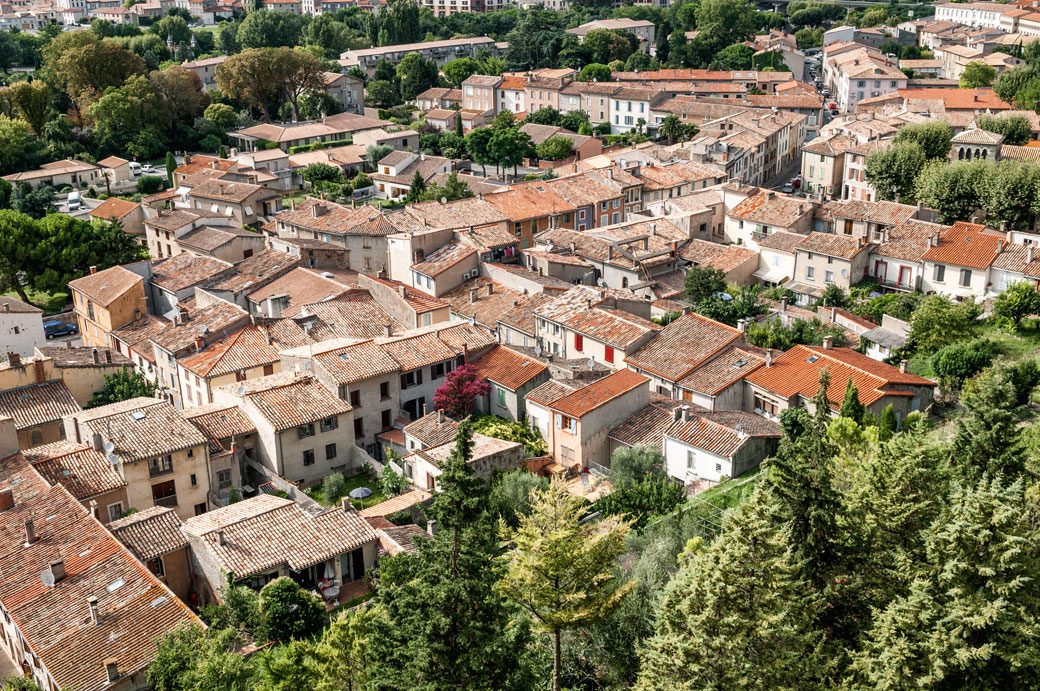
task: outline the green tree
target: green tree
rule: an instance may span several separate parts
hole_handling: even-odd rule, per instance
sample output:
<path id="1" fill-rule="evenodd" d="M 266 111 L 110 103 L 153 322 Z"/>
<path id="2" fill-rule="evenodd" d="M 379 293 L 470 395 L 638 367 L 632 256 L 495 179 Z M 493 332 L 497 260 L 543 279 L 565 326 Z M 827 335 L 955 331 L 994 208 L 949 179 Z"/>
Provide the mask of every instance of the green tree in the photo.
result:
<path id="1" fill-rule="evenodd" d="M 1013 332 L 1018 330 L 1024 320 L 1040 313 L 1040 294 L 1031 283 L 1024 281 L 1016 281 L 999 294 L 994 302 L 992 314 L 998 324 L 1003 328 Z"/>
<path id="2" fill-rule="evenodd" d="M 382 613 L 373 619 L 368 649 L 368 690 L 373 691 L 412 689 L 418 691 L 500 689 L 505 691 L 527 689 L 532 685 L 528 655 L 530 632 L 526 622 L 518 618 L 496 588 L 503 566 L 493 558 L 498 552 L 498 526 L 490 513 L 487 483 L 474 476 L 467 462 L 472 452 L 472 425 L 467 419 L 459 424 L 454 446 L 438 478 L 439 491 L 425 514 L 437 523 L 433 539 L 418 539 L 415 553 L 381 559 L 377 601 Z"/>
<path id="3" fill-rule="evenodd" d="M 213 103 L 205 108 L 204 117 L 213 122 L 215 126 L 224 131 L 228 130 L 234 127 L 237 119 L 237 115 L 233 107 L 229 105 L 221 103 Z"/>
<path id="4" fill-rule="evenodd" d="M 493 128 L 484 127 L 471 130 L 466 136 L 465 140 L 466 144 L 466 150 L 473 162 L 480 164 L 482 168 L 482 173 L 486 178 L 486 165 L 496 162 L 491 146 L 491 140 L 494 133 Z"/>
<path id="5" fill-rule="evenodd" d="M 973 89 L 988 87 L 992 85 L 996 78 L 996 68 L 981 61 L 972 61 L 966 65 L 960 79 L 960 88 Z"/>
<path id="6" fill-rule="evenodd" d="M 569 158 L 574 155 L 573 141 L 568 137 L 556 135 L 545 140 L 535 148 L 536 155 L 539 159 L 557 161 Z"/>
<path id="7" fill-rule="evenodd" d="M 292 640 L 261 653 L 259 660 L 260 676 L 263 681 L 262 688 L 266 691 L 295 691 L 302 689 L 315 687 L 319 678 L 314 644 L 305 640 Z"/>
<path id="8" fill-rule="evenodd" d="M 1035 612 L 1040 602 L 1035 584 L 1040 576 L 1040 561 L 1032 558 L 1040 544 L 1022 501 L 1022 484 L 987 476 L 976 484 L 953 487 L 948 507 L 926 534 L 926 559 L 907 590 L 895 596 L 879 614 L 860 651 L 854 653 L 854 667 L 864 687 L 895 689 L 942 689 L 965 688 L 988 690 L 1029 687 L 1040 673 L 1040 661 L 1034 643 L 1040 631 Z"/>
<path id="9" fill-rule="evenodd" d="M 1035 108 L 1036 98 L 1036 88 L 1040 80 L 1040 75 L 1033 66 L 1029 65 L 1005 71 L 993 83 L 994 92 L 1005 102 L 1029 109 Z"/>
<path id="10" fill-rule="evenodd" d="M 561 113 L 555 108 L 548 106 L 544 106 L 535 111 L 527 115 L 524 120 L 525 124 L 535 124 L 557 126 L 561 126 Z"/>
<path id="11" fill-rule="evenodd" d="M 553 690 L 561 691 L 561 632 L 590 624 L 602 619 L 618 606 L 635 583 L 619 583 L 610 569 L 622 552 L 629 524 L 613 518 L 581 524 L 585 508 L 581 499 L 569 493 L 563 480 L 554 478 L 547 490 L 536 495 L 531 513 L 521 519 L 519 527 L 508 536 L 513 546 L 506 556 L 508 569 L 501 582 L 501 590 L 532 615 L 539 630 L 551 636 L 553 643 Z"/>
<path id="12" fill-rule="evenodd" d="M 256 688 L 257 674 L 254 660 L 241 655 L 238 650 L 242 643 L 235 631 L 230 629 L 203 629 L 197 625 L 183 624 L 165 634 L 159 641 L 154 659 L 147 669 L 148 682 L 158 691 L 176 691 L 220 689 L 224 691 L 251 691 Z"/>
<path id="13" fill-rule="evenodd" d="M 417 95 L 438 84 L 438 67 L 433 61 L 422 57 L 419 53 L 413 52 L 406 55 L 397 67 L 397 74 L 400 80 L 400 95 L 406 101 L 413 101 Z"/>
<path id="14" fill-rule="evenodd" d="M 720 70 L 746 70 L 752 68 L 752 59 L 755 53 L 754 49 L 744 44 L 734 44 L 724 48 L 715 55 L 711 63 L 710 68 Z"/>
<path id="15" fill-rule="evenodd" d="M 714 48 L 719 49 L 747 40 L 753 35 L 755 28 L 755 9 L 750 5 L 739 0 L 704 0 L 695 10 L 696 27 L 701 33 L 698 38 Z"/>
<path id="16" fill-rule="evenodd" d="M 500 474 L 494 478 L 490 496 L 490 504 L 492 512 L 503 520 L 511 527 L 516 527 L 523 516 L 529 515 L 532 507 L 532 492 L 543 491 L 548 487 L 548 481 L 524 468 Z"/>
<path id="17" fill-rule="evenodd" d="M 172 152 L 168 151 L 165 160 L 165 167 L 167 174 L 168 187 L 172 188 L 174 184 L 173 178 L 173 174 L 177 167 L 176 158 Z"/>
<path id="18" fill-rule="evenodd" d="M 236 37 L 237 43 L 244 49 L 284 47 L 292 47 L 300 44 L 304 28 L 309 21 L 308 17 L 289 12 L 262 10 L 248 13 L 239 26 Z"/>
<path id="19" fill-rule="evenodd" d="M 301 173 L 301 176 L 305 181 L 313 183 L 318 182 L 328 182 L 342 184 L 346 182 L 343 172 L 337 167 L 323 163 L 317 162 L 306 166 Z"/>
<path id="20" fill-rule="evenodd" d="M 368 680 L 366 650 L 373 632 L 373 621 L 379 614 L 378 608 L 362 608 L 341 612 L 325 630 L 315 650 L 318 669 L 316 691 L 362 691 Z"/>
<path id="21" fill-rule="evenodd" d="M 1014 480 L 1024 469 L 1024 458 L 1019 420 L 1020 406 L 1014 384 L 1003 370 L 998 370 L 987 376 L 981 377 L 967 387 L 961 399 L 965 412 L 957 421 L 955 434 L 951 446 L 953 457 L 959 463 L 964 475 L 972 482 L 986 472 L 992 477 L 1002 474 L 1005 479 Z"/>
<path id="22" fill-rule="evenodd" d="M 891 201 L 900 196 L 905 199 L 913 195 L 917 178 L 926 162 L 926 157 L 920 145 L 912 142 L 897 143 L 868 155 L 865 168 L 865 176 L 874 187 L 879 199 Z"/>
<path id="23" fill-rule="evenodd" d="M 10 118 L 6 115 L 0 114 L 0 172 L 6 174 L 30 167 L 30 162 L 34 156 L 36 148 L 36 144 L 29 124 L 23 120 Z"/>
<path id="24" fill-rule="evenodd" d="M 149 32 L 156 35 L 165 41 L 171 39 L 174 45 L 186 44 L 190 42 L 192 34 L 185 19 L 179 16 L 172 16 L 168 15 L 157 20 L 148 29 Z"/>
<path id="25" fill-rule="evenodd" d="M 664 458 L 660 450 L 655 447 L 640 445 L 630 447 L 619 447 L 610 456 L 610 481 L 616 487 L 621 487 L 633 485 L 648 477 L 660 479 L 664 479 L 666 475 Z"/>
<path id="26" fill-rule="evenodd" d="M 371 80 L 366 87 L 366 92 L 368 99 L 381 108 L 388 108 L 401 103 L 401 98 L 397 88 L 392 82 L 384 80 Z"/>
<path id="27" fill-rule="evenodd" d="M 105 382 L 103 387 L 94 393 L 86 408 L 92 408 L 127 400 L 137 397 L 155 397 L 158 387 L 156 383 L 146 378 L 134 369 L 124 368 L 115 374 L 105 376 Z"/>
<path id="28" fill-rule="evenodd" d="M 676 114 L 668 114 L 661 123 L 659 127 L 658 132 L 661 137 L 666 137 L 669 145 L 673 144 L 676 139 L 681 139 L 685 131 L 685 126 Z"/>
<path id="29" fill-rule="evenodd" d="M 321 56 L 330 59 L 338 59 L 341 54 L 352 47 L 361 47 L 354 32 L 344 23 L 336 20 L 334 16 L 329 14 L 322 14 L 312 18 L 304 31 L 304 40 L 307 45 L 320 49 Z"/>
<path id="30" fill-rule="evenodd" d="M 325 620 L 325 609 L 323 603 L 319 597 L 303 589 L 289 577 L 280 577 L 264 586 L 260 594 L 260 607 L 266 623 L 266 630 L 272 640 L 284 642 L 293 638 L 308 637 L 321 630 Z"/>
<path id="31" fill-rule="evenodd" d="M 977 318 L 981 312 L 981 308 L 972 301 L 957 303 L 942 295 L 928 295 L 911 317 L 911 326 L 908 341 L 916 349 L 925 353 L 931 353 L 955 342 L 970 340 L 975 331 Z"/>
<path id="32" fill-rule="evenodd" d="M 692 541 L 682 556 L 683 567 L 665 589 L 657 609 L 655 633 L 641 653 L 642 669 L 636 689 L 640 691 L 747 688 L 766 689 L 793 688 L 804 689 L 822 688 L 829 663 L 821 652 L 822 634 L 814 629 L 815 621 L 824 604 L 821 597 L 811 592 L 799 578 L 799 563 L 772 519 L 763 492 L 758 491 L 752 501 L 727 520 L 724 536 L 705 546 L 699 538 Z"/>
<path id="33" fill-rule="evenodd" d="M 1011 160 L 1004 160 L 986 167 L 978 189 L 980 205 L 987 211 L 987 217 L 997 222 L 1004 221 L 1012 228 L 1032 228 L 1037 187 L 1040 182 L 1040 167 L 1031 162 Z"/>
<path id="34" fill-rule="evenodd" d="M 466 57 L 448 61 L 441 70 L 449 83 L 454 89 L 462 89 L 462 83 L 470 76 L 481 73 L 482 66 L 481 63 L 473 58 Z"/>
<path id="35" fill-rule="evenodd" d="M 510 167 L 516 168 L 524 159 L 533 153 L 533 147 L 530 136 L 516 128 L 496 128 L 489 141 L 488 146 L 492 159 L 500 169 L 506 169 Z"/>
<path id="36" fill-rule="evenodd" d="M 893 437 L 897 431 L 898 425 L 898 419 L 894 410 L 893 406 L 890 404 L 884 408 L 880 419 L 879 432 L 879 440 L 883 442 L 889 441 Z"/>
<path id="37" fill-rule="evenodd" d="M 35 190 L 27 183 L 21 183 L 12 191 L 11 202 L 11 209 L 23 213 L 35 219 L 39 219 L 55 211 L 54 207 L 56 196 L 53 187 L 41 187 Z"/>
<path id="38" fill-rule="evenodd" d="M 1029 120 L 1022 115 L 1000 116 L 981 115 L 975 119 L 977 126 L 982 129 L 1004 135 L 1004 144 L 1017 145 L 1023 145 L 1032 138 L 1032 130 Z"/>
<path id="39" fill-rule="evenodd" d="M 991 365 L 994 356 L 992 340 L 984 339 L 974 339 L 976 340 L 956 342 L 937 351 L 931 358 L 932 370 L 939 380 L 943 387 L 952 391 L 959 391 L 964 382 Z"/>
<path id="40" fill-rule="evenodd" d="M 600 63 L 590 63 L 582 67 L 577 79 L 583 82 L 609 82 L 611 79 L 611 70 L 607 65 Z"/>
<path id="41" fill-rule="evenodd" d="M 424 179 L 417 169 L 411 181 L 409 191 L 407 196 L 407 200 L 413 202 L 421 200 L 426 190 L 426 184 Z"/>
<path id="42" fill-rule="evenodd" d="M 16 109 L 19 116 L 28 123 L 36 137 L 42 137 L 47 123 L 52 117 L 51 105 L 52 97 L 50 87 L 42 80 L 36 80 L 32 82 L 24 81 L 15 83 L 6 90 L 6 94 Z"/>
<path id="43" fill-rule="evenodd" d="M 914 196 L 926 206 L 939 212 L 941 222 L 951 224 L 956 221 L 970 218 L 981 205 L 979 190 L 991 164 L 981 160 L 948 162 L 942 159 L 934 159 L 925 165 L 917 177 Z"/>
<path id="44" fill-rule="evenodd" d="M 858 424 L 862 423 L 863 418 L 865 411 L 865 407 L 861 402 L 858 395 L 858 390 L 851 377 L 848 381 L 843 401 L 839 413 L 841 417 L 849 418 Z"/>
<path id="45" fill-rule="evenodd" d="M 165 138 L 162 129 L 163 112 L 159 97 L 146 77 L 138 76 L 129 78 L 122 87 L 109 89 L 99 100 L 88 108 L 87 113 L 94 122 L 94 138 L 98 146 L 107 152 L 127 152 L 139 157 L 152 157 L 164 146 Z"/>
<path id="46" fill-rule="evenodd" d="M 700 304 L 727 290 L 724 271 L 708 265 L 694 265 L 688 270 L 684 280 L 684 292 L 688 300 L 695 304 Z"/>
<path id="47" fill-rule="evenodd" d="M 910 143 L 918 144 L 927 159 L 945 158 L 950 151 L 952 135 L 952 130 L 949 124 L 943 120 L 938 120 L 923 123 L 908 125 L 899 130 L 894 141 L 895 144 Z"/>
<path id="48" fill-rule="evenodd" d="M 131 76 L 144 74 L 146 68 L 143 59 L 110 41 L 100 41 L 91 32 L 76 31 L 63 33 L 43 48 L 43 56 L 46 66 L 46 73 L 53 84 L 62 89 L 81 109 L 93 102 L 109 87 L 119 87 Z"/>
<path id="49" fill-rule="evenodd" d="M 821 295 L 820 301 L 824 306 L 845 308 L 849 306 L 850 299 L 849 295 L 842 287 L 835 283 L 830 283 L 824 290 Z"/>

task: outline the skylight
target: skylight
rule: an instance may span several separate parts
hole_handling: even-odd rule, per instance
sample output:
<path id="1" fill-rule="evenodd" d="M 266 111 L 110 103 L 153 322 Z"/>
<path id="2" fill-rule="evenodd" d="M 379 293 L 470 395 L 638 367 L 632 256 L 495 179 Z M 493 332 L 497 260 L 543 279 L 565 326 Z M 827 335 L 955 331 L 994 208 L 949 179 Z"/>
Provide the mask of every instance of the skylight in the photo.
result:
<path id="1" fill-rule="evenodd" d="M 140 410 L 136 410 L 131 413 L 132 418 L 139 421 L 146 418 L 145 412 Z"/>
<path id="2" fill-rule="evenodd" d="M 113 593 L 117 590 L 125 585 L 126 583 L 125 579 L 120 578 L 105 587 L 109 593 Z"/>
<path id="3" fill-rule="evenodd" d="M 814 355 L 807 358 L 807 362 L 810 363 L 814 363 L 820 359 L 819 355 Z"/>

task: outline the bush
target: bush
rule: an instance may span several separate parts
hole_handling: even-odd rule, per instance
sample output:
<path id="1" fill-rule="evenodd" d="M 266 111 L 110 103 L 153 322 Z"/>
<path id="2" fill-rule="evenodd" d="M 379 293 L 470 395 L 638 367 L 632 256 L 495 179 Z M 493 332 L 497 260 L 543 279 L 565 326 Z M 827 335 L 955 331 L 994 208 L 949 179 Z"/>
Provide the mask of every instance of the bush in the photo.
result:
<path id="1" fill-rule="evenodd" d="M 644 527 L 651 517 L 668 514 L 680 504 L 683 498 L 683 488 L 667 478 L 646 477 L 636 484 L 622 487 L 596 501 L 593 509 L 600 511 L 605 515 L 625 515 L 634 520 L 636 528 Z"/>
<path id="2" fill-rule="evenodd" d="M 162 190 L 164 186 L 164 181 L 163 177 L 146 175 L 138 178 L 136 185 L 137 185 L 137 191 L 143 194 L 153 194 Z"/>
<path id="3" fill-rule="evenodd" d="M 932 356 L 931 361 L 933 371 L 939 378 L 944 387 L 954 391 L 959 390 L 965 381 L 989 366 L 992 362 L 994 355 L 992 342 L 986 339 L 976 339 L 971 341 L 955 343 L 941 349 Z"/>
<path id="4" fill-rule="evenodd" d="M 383 494 L 388 497 L 392 497 L 402 494 L 410 486 L 406 477 L 396 472 L 388 466 L 389 465 L 384 468 L 379 481 Z"/>
<path id="5" fill-rule="evenodd" d="M 1017 331 L 1021 324 L 1026 318 L 1040 313 L 1040 293 L 1036 290 L 1031 282 L 1017 281 L 1005 289 L 996 299 L 993 306 L 992 314 L 997 324 L 1002 328 L 1012 332 Z"/>
<path id="6" fill-rule="evenodd" d="M 508 441 L 518 442 L 524 444 L 524 454 L 527 458 L 542 456 L 548 453 L 548 446 L 538 430 L 529 426 L 522 421 L 510 421 L 491 415 L 486 415 L 475 419 L 473 427 L 475 432 L 491 437 Z"/>
<path id="7" fill-rule="evenodd" d="M 635 485 L 649 477 L 657 479 L 665 477 L 665 461 L 661 451 L 654 447 L 639 445 L 628 448 L 617 448 L 610 457 L 610 481 L 616 488 Z"/>
<path id="8" fill-rule="evenodd" d="M 344 475 L 339 472 L 334 472 L 324 478 L 321 489 L 327 504 L 331 504 L 337 502 L 346 492 L 346 481 Z"/>
<path id="9" fill-rule="evenodd" d="M 1026 404 L 1029 400 L 1032 392 L 1040 381 L 1040 367 L 1036 360 L 1025 360 L 1004 368 L 1005 374 L 1014 387 L 1016 395 L 1016 402 L 1020 405 Z"/>
<path id="10" fill-rule="evenodd" d="M 304 590 L 289 577 L 280 577 L 265 585 L 260 594 L 260 610 L 264 617 L 267 633 L 271 640 L 284 641 L 309 637 L 320 631 L 325 623 L 325 606 L 320 598 Z"/>
<path id="11" fill-rule="evenodd" d="M 548 488 L 548 480 L 522 468 L 509 472 L 496 474 L 493 479 L 490 497 L 492 512 L 500 517 L 509 526 L 517 526 L 521 517 L 529 514 L 531 493 L 536 490 L 543 491 Z"/>

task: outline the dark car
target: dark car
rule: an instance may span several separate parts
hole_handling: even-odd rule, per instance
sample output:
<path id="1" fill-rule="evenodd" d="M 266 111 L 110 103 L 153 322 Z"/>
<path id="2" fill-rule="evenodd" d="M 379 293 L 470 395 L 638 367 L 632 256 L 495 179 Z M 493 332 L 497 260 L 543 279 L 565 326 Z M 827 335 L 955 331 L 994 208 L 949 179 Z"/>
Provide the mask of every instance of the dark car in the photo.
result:
<path id="1" fill-rule="evenodd" d="M 74 335 L 78 334 L 78 328 L 75 324 L 71 324 L 55 320 L 43 322 L 46 339 L 50 340 L 60 336 L 69 335 Z"/>

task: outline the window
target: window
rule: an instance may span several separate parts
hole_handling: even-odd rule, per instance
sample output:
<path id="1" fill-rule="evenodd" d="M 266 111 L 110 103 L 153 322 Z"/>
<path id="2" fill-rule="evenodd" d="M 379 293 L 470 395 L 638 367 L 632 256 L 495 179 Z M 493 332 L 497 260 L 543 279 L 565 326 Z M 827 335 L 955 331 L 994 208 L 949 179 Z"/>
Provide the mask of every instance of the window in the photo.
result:
<path id="1" fill-rule="evenodd" d="M 150 459 L 148 463 L 149 473 L 149 477 L 152 478 L 168 474 L 173 472 L 172 463 L 172 456 L 166 455 L 161 457 Z"/>
<path id="2" fill-rule="evenodd" d="M 964 287 L 970 286 L 972 275 L 972 271 L 968 269 L 962 269 L 960 272 L 960 285 Z"/>
<path id="3" fill-rule="evenodd" d="M 716 463 L 715 465 L 715 469 L 717 473 L 721 473 L 722 471 L 722 467 L 721 463 Z"/>
<path id="4" fill-rule="evenodd" d="M 187 458 L 189 458 L 189 459 L 194 457 L 194 450 L 192 449 L 188 449 L 187 452 Z"/>
<path id="5" fill-rule="evenodd" d="M 389 392 L 389 382 L 382 382 L 380 385 L 380 394 L 381 400 L 385 400 L 390 397 Z"/>
<path id="6" fill-rule="evenodd" d="M 314 450 L 305 450 L 302 455 L 303 459 L 303 465 L 308 466 L 313 465 L 315 461 L 314 454 Z"/>
<path id="7" fill-rule="evenodd" d="M 195 474 L 191 474 L 190 477 L 190 483 L 192 487 L 197 487 L 198 485 L 197 479 L 197 475 Z"/>
<path id="8" fill-rule="evenodd" d="M 401 375 L 400 383 L 402 389 L 407 389 L 422 384 L 422 369 L 409 372 Z"/>
<path id="9" fill-rule="evenodd" d="M 108 511 L 109 521 L 113 521 L 118 519 L 122 516 L 123 510 L 123 506 L 121 502 L 117 502 L 108 506 Z"/>
<path id="10" fill-rule="evenodd" d="M 194 505 L 194 515 L 198 516 L 206 513 L 207 507 L 205 502 Z"/>
<path id="11" fill-rule="evenodd" d="M 217 481 L 218 489 L 225 489 L 231 486 L 232 482 L 232 473 L 230 469 L 226 469 L 217 471 Z"/>
<path id="12" fill-rule="evenodd" d="M 775 417 L 778 412 L 778 406 L 776 402 L 758 393 L 754 393 L 754 410 L 765 414 L 771 417 Z"/>
<path id="13" fill-rule="evenodd" d="M 263 367 L 263 376 L 269 376 L 274 374 L 273 364 L 268 364 Z"/>
<path id="14" fill-rule="evenodd" d="M 502 407 L 506 407 L 506 391 L 501 388 L 497 388 L 497 399 L 498 405 Z"/>
<path id="15" fill-rule="evenodd" d="M 614 364 L 614 349 L 610 346 L 604 346 L 604 358 L 607 363 Z"/>
<path id="16" fill-rule="evenodd" d="M 328 432 L 334 430 L 338 428 L 338 417 L 332 416 L 322 420 L 320 423 L 320 429 L 322 433 Z"/>
<path id="17" fill-rule="evenodd" d="M 431 379 L 438 379 L 443 377 L 445 373 L 445 367 L 444 363 L 437 363 L 431 367 Z"/>
<path id="18" fill-rule="evenodd" d="M 335 443 L 325 445 L 325 451 L 326 459 L 330 460 L 335 458 L 337 454 L 336 445 Z"/>
<path id="19" fill-rule="evenodd" d="M 580 334 L 574 334 L 574 346 L 577 352 L 582 352 L 583 348 L 583 336 Z"/>
<path id="20" fill-rule="evenodd" d="M 806 278 L 811 279 L 815 278 L 814 277 L 814 271 L 815 271 L 813 266 L 807 266 L 806 269 Z"/>
<path id="21" fill-rule="evenodd" d="M 164 571 L 163 562 L 161 558 L 156 558 L 147 562 L 147 566 L 154 575 L 158 577 L 164 577 Z"/>
<path id="22" fill-rule="evenodd" d="M 687 449 L 687 469 L 693 469 L 695 466 L 695 454 L 693 450 Z"/>
<path id="23" fill-rule="evenodd" d="M 350 405 L 355 408 L 361 407 L 361 398 L 359 390 L 352 390 L 349 395 L 350 401 Z"/>
<path id="24" fill-rule="evenodd" d="M 354 434 L 357 439 L 364 436 L 363 418 L 355 418 L 354 421 Z"/>
<path id="25" fill-rule="evenodd" d="M 937 264 L 934 268 L 933 275 L 933 281 L 940 283 L 944 281 L 945 270 L 945 266 Z"/>
<path id="26" fill-rule="evenodd" d="M 381 425 L 383 429 L 389 429 L 392 425 L 392 418 L 391 420 L 392 412 L 390 408 L 385 410 L 381 411 Z"/>
<path id="27" fill-rule="evenodd" d="M 313 423 L 307 423 L 309 424 L 302 425 L 298 427 L 298 437 L 301 439 L 313 436 L 315 432 Z"/>
<path id="28" fill-rule="evenodd" d="M 834 281 L 834 273 L 831 271 L 825 271 L 825 282 L 828 283 L 833 283 Z"/>

